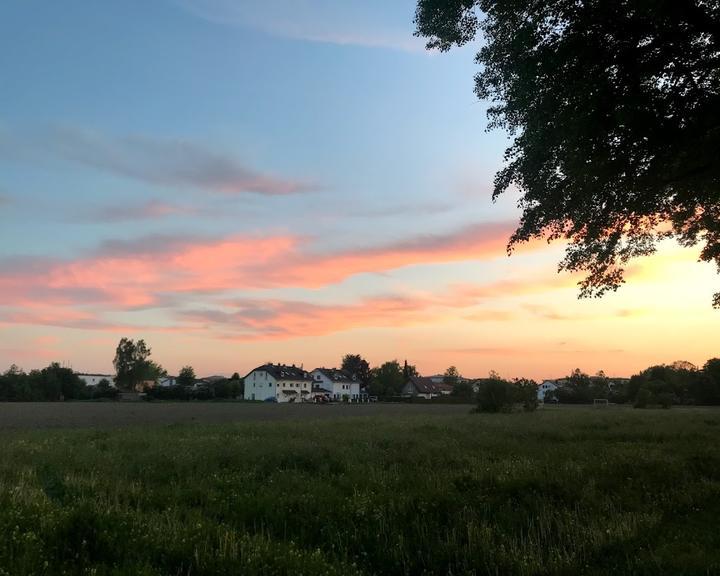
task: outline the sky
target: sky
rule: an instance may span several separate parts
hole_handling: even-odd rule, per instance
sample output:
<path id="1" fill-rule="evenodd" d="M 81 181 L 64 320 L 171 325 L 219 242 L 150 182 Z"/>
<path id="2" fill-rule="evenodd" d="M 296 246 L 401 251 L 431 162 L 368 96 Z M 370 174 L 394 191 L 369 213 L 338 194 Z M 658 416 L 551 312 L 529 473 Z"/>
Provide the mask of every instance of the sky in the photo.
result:
<path id="1" fill-rule="evenodd" d="M 122 2 L 4 0 L 0 14 L 0 371 L 14 363 L 29 370 L 57 360 L 82 372 L 111 373 L 115 347 L 121 337 L 146 339 L 156 360 L 171 373 L 191 364 L 199 375 L 245 373 L 267 361 L 305 366 L 337 366 L 345 353 L 360 353 L 373 365 L 405 358 L 427 376 L 455 365 L 465 377 L 482 377 L 492 369 L 507 377 L 558 378 L 575 368 L 625 377 L 650 365 L 683 359 L 698 364 L 719 354 L 716 337 L 720 312 L 710 307 L 718 279 L 711 265 L 697 263 L 697 251 L 667 244 L 654 256 L 630 264 L 625 287 L 601 299 L 578 300 L 577 278 L 556 271 L 564 246 L 535 241 L 508 257 L 504 246 L 518 221 L 517 192 L 491 202 L 493 174 L 501 167 L 508 135 L 486 129 L 486 105 L 473 95 L 475 44 L 446 53 L 428 52 L 413 34 L 414 2 L 373 0 L 129 0 Z"/>

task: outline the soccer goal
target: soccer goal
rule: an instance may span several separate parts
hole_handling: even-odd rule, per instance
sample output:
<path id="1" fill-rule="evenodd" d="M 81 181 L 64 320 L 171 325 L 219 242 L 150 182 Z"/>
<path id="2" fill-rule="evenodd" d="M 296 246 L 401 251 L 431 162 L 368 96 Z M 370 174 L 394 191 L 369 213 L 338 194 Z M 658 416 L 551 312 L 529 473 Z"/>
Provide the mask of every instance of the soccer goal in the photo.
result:
<path id="1" fill-rule="evenodd" d="M 594 407 L 599 408 L 607 408 L 609 403 L 607 399 L 594 399 L 593 401 Z"/>

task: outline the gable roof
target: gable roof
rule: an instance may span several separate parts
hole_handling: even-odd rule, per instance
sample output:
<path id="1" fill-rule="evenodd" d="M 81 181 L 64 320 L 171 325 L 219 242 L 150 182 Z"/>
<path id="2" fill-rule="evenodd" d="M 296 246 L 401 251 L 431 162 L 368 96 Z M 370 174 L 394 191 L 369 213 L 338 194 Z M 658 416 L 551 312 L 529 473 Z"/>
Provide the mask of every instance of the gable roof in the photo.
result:
<path id="1" fill-rule="evenodd" d="M 407 381 L 407 383 L 411 383 L 417 391 L 418 393 L 425 394 L 440 394 L 440 390 L 438 386 L 434 383 L 430 377 L 414 376 L 410 376 Z"/>
<path id="2" fill-rule="evenodd" d="M 357 381 L 347 372 L 341 369 L 331 368 L 317 368 L 312 372 L 319 372 L 332 382 L 341 383 L 356 383 Z"/>
<path id="3" fill-rule="evenodd" d="M 254 369 L 250 373 L 257 371 L 266 371 L 276 380 L 281 381 L 285 381 L 289 380 L 294 381 L 302 380 L 311 381 L 312 379 L 309 373 L 298 367 L 279 364 L 265 364 Z"/>

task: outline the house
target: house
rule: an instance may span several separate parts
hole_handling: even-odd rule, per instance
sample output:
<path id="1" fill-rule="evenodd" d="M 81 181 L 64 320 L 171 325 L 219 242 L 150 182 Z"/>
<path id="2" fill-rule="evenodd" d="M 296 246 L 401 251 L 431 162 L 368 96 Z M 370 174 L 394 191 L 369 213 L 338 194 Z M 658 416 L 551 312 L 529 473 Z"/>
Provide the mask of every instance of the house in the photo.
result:
<path id="1" fill-rule="evenodd" d="M 266 364 L 253 369 L 245 378 L 244 399 L 283 402 L 299 402 L 310 398 L 312 391 L 313 378 L 300 367 L 277 364 Z"/>
<path id="2" fill-rule="evenodd" d="M 436 387 L 440 394 L 444 396 L 453 394 L 454 388 L 454 384 L 448 383 L 442 381 L 438 383 L 434 383 L 435 387 Z"/>
<path id="3" fill-rule="evenodd" d="M 113 388 L 115 387 L 114 380 L 115 376 L 107 374 L 100 374 L 78 373 L 77 376 L 88 386 L 96 386 L 103 380 L 107 380 Z"/>
<path id="4" fill-rule="evenodd" d="M 442 395 L 442 391 L 438 386 L 430 377 L 413 376 L 409 376 L 401 392 L 402 396 L 408 397 L 413 396 L 429 399 Z"/>
<path id="5" fill-rule="evenodd" d="M 451 395 L 454 390 L 454 384 L 446 381 L 447 377 L 443 374 L 436 374 L 428 377 L 437 388 L 442 395 Z M 454 379 L 458 383 L 464 383 L 471 382 L 469 378 L 459 377 Z"/>
<path id="6" fill-rule="evenodd" d="M 177 385 L 177 378 L 173 376 L 169 376 L 165 375 L 167 376 L 162 376 L 158 378 L 157 385 L 160 387 L 172 387 Z"/>
<path id="7" fill-rule="evenodd" d="M 311 395 L 310 400 L 317 403 L 322 403 L 329 402 L 333 397 L 332 391 L 324 388 L 314 383 L 313 382 Z"/>
<path id="8" fill-rule="evenodd" d="M 544 402 L 546 394 L 555 390 L 559 387 L 557 381 L 551 380 L 545 380 L 538 386 L 537 397 L 540 402 Z"/>
<path id="9" fill-rule="evenodd" d="M 354 379 L 351 375 L 343 370 L 334 368 L 317 368 L 310 373 L 313 380 L 313 386 L 328 392 L 334 401 L 345 400 L 353 402 L 357 402 L 361 400 L 360 383 Z"/>
<path id="10" fill-rule="evenodd" d="M 227 380 L 226 376 L 218 375 L 214 375 L 199 379 L 196 383 L 201 383 L 209 385 L 214 385 L 220 382 Z"/>

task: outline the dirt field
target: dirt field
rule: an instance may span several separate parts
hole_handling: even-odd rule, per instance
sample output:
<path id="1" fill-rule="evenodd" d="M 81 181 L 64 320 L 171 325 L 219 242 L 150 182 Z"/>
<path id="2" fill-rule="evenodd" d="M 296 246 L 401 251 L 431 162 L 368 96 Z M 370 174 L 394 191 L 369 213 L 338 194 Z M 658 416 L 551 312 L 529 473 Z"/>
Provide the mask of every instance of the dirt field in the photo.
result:
<path id="1" fill-rule="evenodd" d="M 83 428 L 109 428 L 148 424 L 163 425 L 179 423 L 217 423 L 239 421 L 283 420 L 302 419 L 324 419 L 341 417 L 411 415 L 423 414 L 434 415 L 465 415 L 473 408 L 469 405 L 363 404 L 357 405 L 338 404 L 326 405 L 299 404 L 225 403 L 170 403 L 114 402 L 100 403 L 68 402 L 64 403 L 0 403 L 0 429 Z"/>

